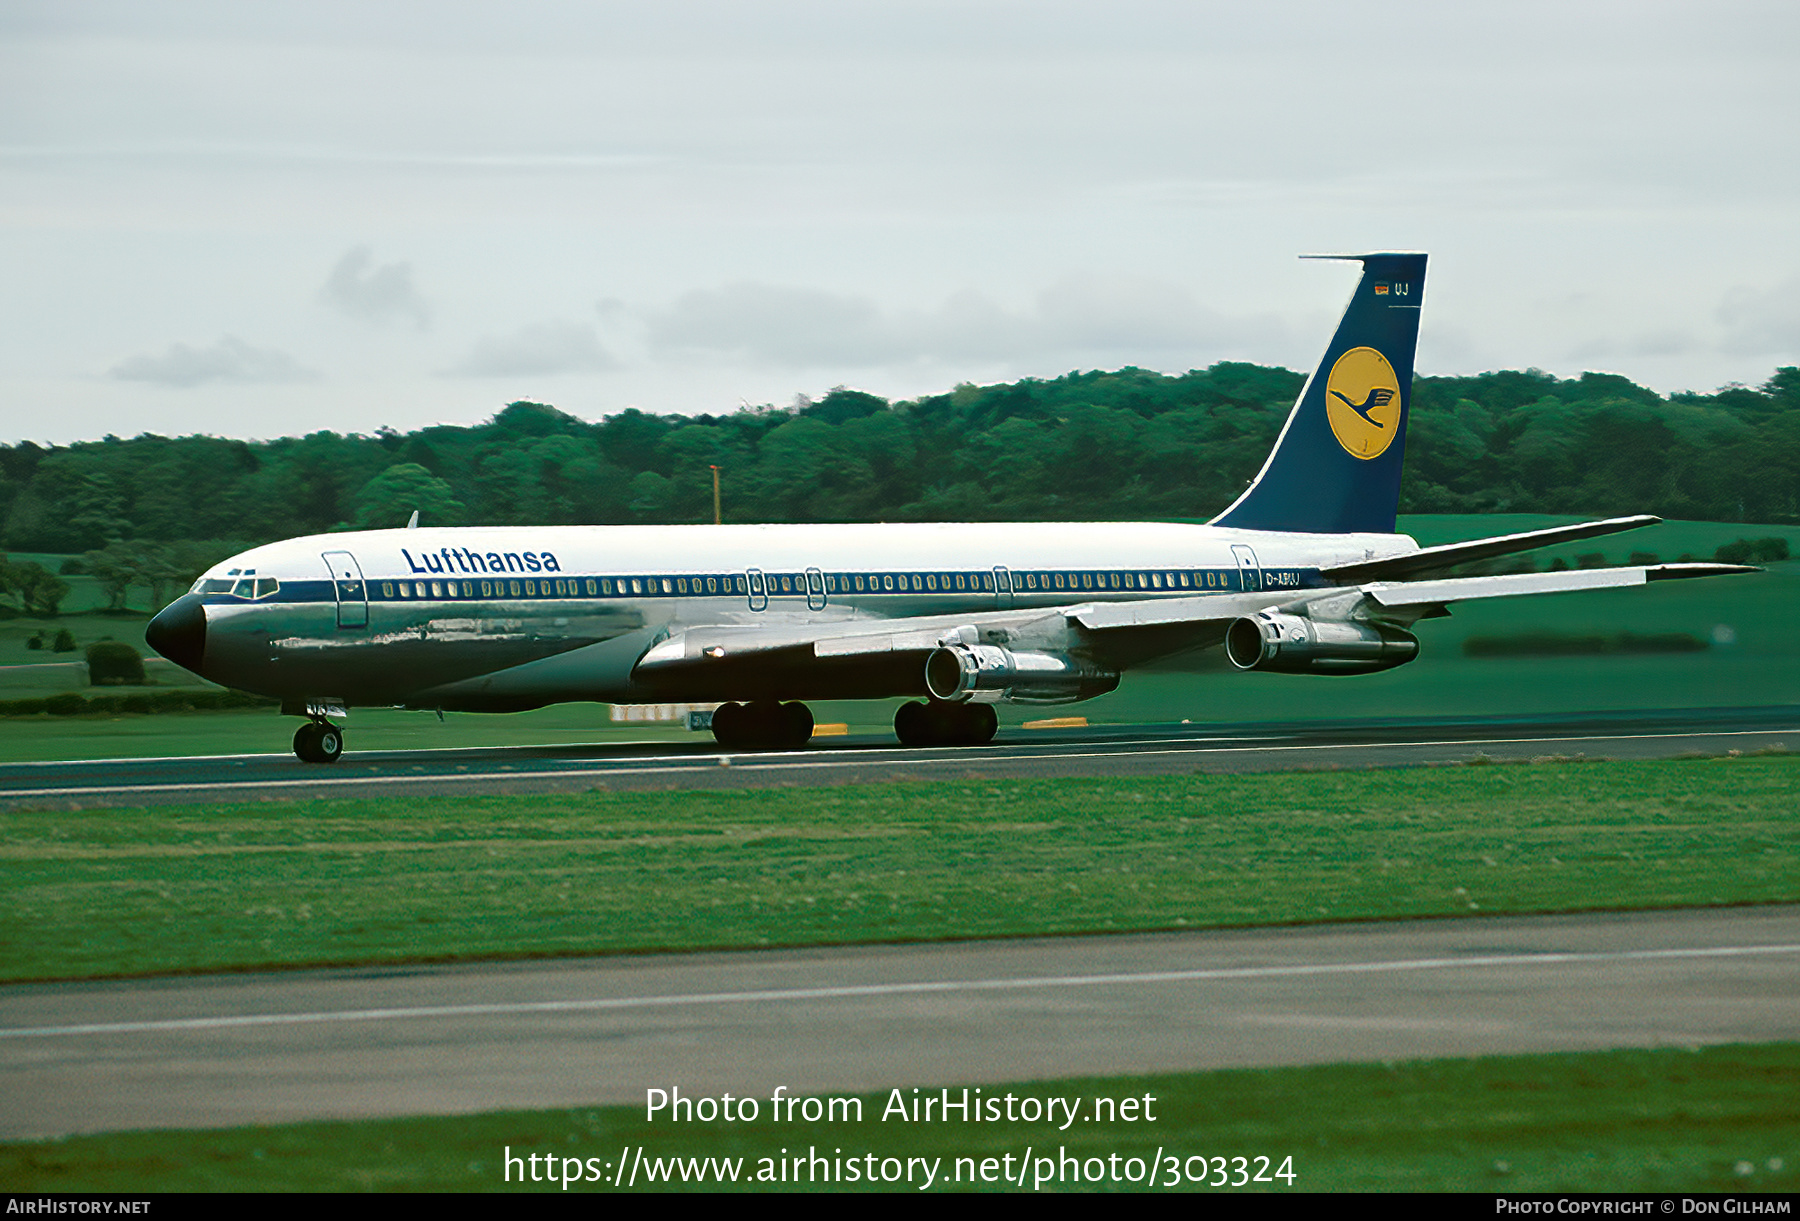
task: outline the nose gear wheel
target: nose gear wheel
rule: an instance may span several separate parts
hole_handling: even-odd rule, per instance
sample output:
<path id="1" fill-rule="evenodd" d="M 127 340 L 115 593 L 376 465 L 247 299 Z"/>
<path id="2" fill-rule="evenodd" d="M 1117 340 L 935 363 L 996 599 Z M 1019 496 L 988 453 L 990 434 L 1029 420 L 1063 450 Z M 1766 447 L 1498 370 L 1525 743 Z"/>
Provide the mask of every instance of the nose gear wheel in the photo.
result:
<path id="1" fill-rule="evenodd" d="M 303 762 L 316 763 L 334 763 L 343 753 L 343 735 L 339 728 L 327 722 L 309 721 L 298 728 L 293 741 L 294 754 Z"/>

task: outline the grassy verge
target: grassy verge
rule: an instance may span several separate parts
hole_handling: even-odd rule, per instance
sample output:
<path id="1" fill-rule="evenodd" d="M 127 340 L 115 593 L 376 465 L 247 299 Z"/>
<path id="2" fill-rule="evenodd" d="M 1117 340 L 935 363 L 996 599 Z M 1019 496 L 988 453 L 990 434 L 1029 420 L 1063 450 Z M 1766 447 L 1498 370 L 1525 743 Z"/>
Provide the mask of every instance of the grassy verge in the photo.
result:
<path id="1" fill-rule="evenodd" d="M 290 966 L 1079 933 L 1340 920 L 1800 901 L 1800 757 L 1774 757 L 1646 763 L 1571 763 L 1268 775 L 876 785 L 815 789 L 336 801 L 0 813 L 0 979 L 19 980 Z"/>
<path id="2" fill-rule="evenodd" d="M 1006 1184 L 973 1182 L 986 1158 L 1017 1166 L 1029 1147 L 1025 1186 L 1056 1171 L 1037 1159 L 1073 1156 L 1082 1182 L 1045 1182 L 1044 1190 L 1137 1190 L 1160 1148 L 1158 1190 L 1175 1174 L 1177 1190 L 1230 1190 L 1240 1156 L 1247 1176 L 1291 1162 L 1292 1189 L 1307 1191 L 1794 1191 L 1800 1184 L 1799 1043 L 1686 1050 L 1627 1051 L 1070 1080 L 981 1087 L 984 1098 L 1079 1098 L 1087 1115 L 1094 1099 L 1154 1098 L 1149 1122 L 1079 1122 L 1062 1131 L 1050 1123 L 913 1124 L 881 1119 L 889 1094 L 863 1095 L 861 1122 L 772 1123 L 765 1104 L 756 1123 L 647 1123 L 642 1108 L 615 1107 L 188 1132 L 139 1132 L 0 1146 L 0 1179 L 13 1191 L 282 1191 L 293 1190 L 562 1191 L 557 1182 L 505 1182 L 507 1149 L 518 1160 L 515 1177 L 551 1166 L 573 1178 L 594 1172 L 600 1180 L 570 1184 L 573 1190 L 617 1190 L 608 1180 L 627 1145 L 654 1159 L 723 1158 L 739 1167 L 739 1189 L 867 1189 L 867 1182 L 757 1183 L 788 1158 L 816 1148 L 827 1157 L 937 1160 L 936 1190 L 1006 1189 Z M 1186 1180 L 1197 1156 L 1207 1157 L 1203 1185 Z M 1279 1179 L 1238 1189 L 1287 1191 Z M 1097 1172 L 1141 1181 L 1091 1182 Z M 720 1189 L 713 1175 L 688 1189 Z"/>

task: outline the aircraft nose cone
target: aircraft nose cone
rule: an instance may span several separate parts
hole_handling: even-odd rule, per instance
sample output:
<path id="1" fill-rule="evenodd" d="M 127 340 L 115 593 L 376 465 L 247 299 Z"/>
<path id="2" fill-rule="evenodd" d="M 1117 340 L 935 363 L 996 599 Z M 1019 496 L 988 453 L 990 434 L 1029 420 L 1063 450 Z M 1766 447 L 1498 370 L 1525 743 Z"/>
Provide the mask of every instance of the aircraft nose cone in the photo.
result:
<path id="1" fill-rule="evenodd" d="M 191 671 L 199 672 L 203 661 L 206 639 L 206 620 L 202 601 L 197 595 L 187 594 L 174 601 L 155 616 L 146 627 L 145 638 L 150 647 L 166 658 Z"/>

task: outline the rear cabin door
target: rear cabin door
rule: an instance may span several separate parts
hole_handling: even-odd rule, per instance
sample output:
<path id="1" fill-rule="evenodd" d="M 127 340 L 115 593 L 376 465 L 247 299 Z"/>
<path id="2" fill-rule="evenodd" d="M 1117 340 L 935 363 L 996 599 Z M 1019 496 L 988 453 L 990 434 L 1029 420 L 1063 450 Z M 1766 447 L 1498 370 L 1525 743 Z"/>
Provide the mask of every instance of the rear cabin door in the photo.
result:
<path id="1" fill-rule="evenodd" d="M 1248 592 L 1260 591 L 1262 584 L 1260 565 L 1252 548 L 1245 544 L 1234 544 L 1231 548 L 1237 560 L 1240 573 L 1242 590 Z"/>

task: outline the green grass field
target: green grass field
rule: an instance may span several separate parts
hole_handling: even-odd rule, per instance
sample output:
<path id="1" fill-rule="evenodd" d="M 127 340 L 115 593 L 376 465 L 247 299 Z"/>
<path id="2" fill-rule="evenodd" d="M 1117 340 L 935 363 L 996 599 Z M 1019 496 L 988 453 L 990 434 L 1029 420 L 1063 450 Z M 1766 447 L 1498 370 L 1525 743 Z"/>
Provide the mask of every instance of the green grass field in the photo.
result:
<path id="1" fill-rule="evenodd" d="M 862 1122 L 771 1123 L 765 1108 L 756 1123 L 674 1125 L 647 1121 L 641 1107 L 613 1107 L 183 1132 L 140 1132 L 0 1145 L 0 1181 L 16 1192 L 297 1191 L 465 1191 L 564 1192 L 558 1181 L 520 1182 L 535 1169 L 574 1179 L 571 1191 L 619 1191 L 608 1179 L 626 1147 L 641 1149 L 671 1182 L 650 1183 L 640 1166 L 639 1190 L 722 1190 L 715 1172 L 685 1185 L 674 1159 L 722 1159 L 739 1173 L 738 1190 L 868 1190 L 867 1182 L 758 1183 L 796 1153 L 935 1161 L 935 1190 L 1009 1190 L 1005 1183 L 977 1181 L 988 1158 L 994 1175 L 1023 1166 L 1026 1190 L 1147 1191 L 1793 1192 L 1800 1184 L 1800 1044 L 1482 1058 L 981 1085 L 985 1097 L 1154 1098 L 1153 1121 L 1079 1123 L 1063 1133 L 1047 1123 L 911 1124 L 880 1120 L 888 1094 L 862 1095 Z M 877 1184 L 876 1190 L 921 1190 L 923 1167 L 911 1183 Z"/>
<path id="2" fill-rule="evenodd" d="M 1090 932 L 1800 900 L 1800 757 L 1776 756 L 1654 763 L 1549 763 L 1245 777 L 863 786 L 858 788 L 13 812 L 0 817 L 0 979 L 23 979 L 420 960 Z M 1054 1136 L 1084 1167 L 1131 1166 L 1157 1148 L 1202 1157 L 1294 1157 L 1295 1190 L 1649 1191 L 1794 1190 L 1800 1047 L 1774 1046 L 1336 1066 L 998 1086 L 1027 1094 L 1158 1095 L 1157 1125 L 1097 1126 Z M 963 1130 L 858 1127 L 653 1130 L 633 1107 L 113 1135 L 0 1145 L 0 1180 L 16 1191 L 552 1190 L 545 1183 L 504 1183 L 502 1154 L 611 1159 L 625 1143 L 655 1156 L 766 1159 L 802 1141 L 886 1157 L 998 1159 L 1046 1149 L 1053 1134 L 1018 1124 Z M 1081 1189 L 1144 1190 L 1140 1183 L 1081 1183 Z"/>
<path id="3" fill-rule="evenodd" d="M 1240 776 L 909 784 L 697 792 L 327 801 L 0 813 L 0 980 L 26 980 L 301 966 L 1065 934 L 1469 915 L 1800 901 L 1800 755 L 1652 763 L 1554 763 Z"/>

